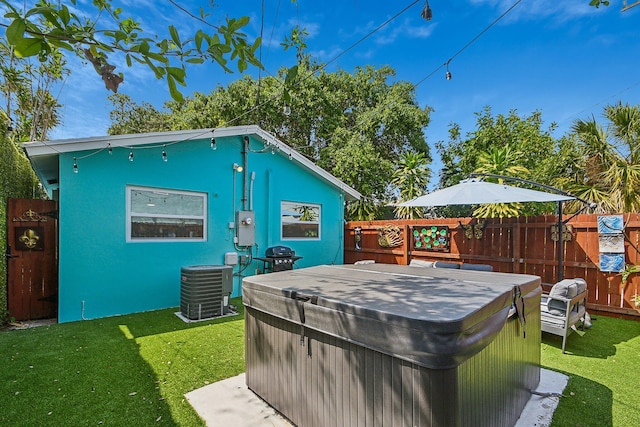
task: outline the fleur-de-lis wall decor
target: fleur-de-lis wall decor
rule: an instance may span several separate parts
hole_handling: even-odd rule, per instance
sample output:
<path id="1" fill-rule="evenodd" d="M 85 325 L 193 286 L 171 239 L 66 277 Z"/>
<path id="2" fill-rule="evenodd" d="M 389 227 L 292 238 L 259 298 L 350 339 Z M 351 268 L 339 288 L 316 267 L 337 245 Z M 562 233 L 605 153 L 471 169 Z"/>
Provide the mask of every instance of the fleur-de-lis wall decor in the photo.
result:
<path id="1" fill-rule="evenodd" d="M 18 238 L 20 242 L 22 242 L 27 248 L 31 249 L 35 248 L 38 244 L 40 237 L 35 230 L 31 229 L 26 229 L 22 235 Z"/>

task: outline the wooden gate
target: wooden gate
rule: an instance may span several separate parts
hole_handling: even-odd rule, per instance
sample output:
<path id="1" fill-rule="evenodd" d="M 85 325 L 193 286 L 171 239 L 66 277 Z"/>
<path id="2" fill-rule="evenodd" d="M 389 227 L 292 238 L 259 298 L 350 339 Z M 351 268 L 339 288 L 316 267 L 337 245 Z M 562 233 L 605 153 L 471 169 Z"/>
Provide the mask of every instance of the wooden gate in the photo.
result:
<path id="1" fill-rule="evenodd" d="M 6 253 L 8 268 L 8 303 L 9 317 L 18 320 L 28 320 L 57 318 L 58 306 L 57 207 L 57 202 L 48 200 L 8 199 L 8 223 L 7 249 Z"/>

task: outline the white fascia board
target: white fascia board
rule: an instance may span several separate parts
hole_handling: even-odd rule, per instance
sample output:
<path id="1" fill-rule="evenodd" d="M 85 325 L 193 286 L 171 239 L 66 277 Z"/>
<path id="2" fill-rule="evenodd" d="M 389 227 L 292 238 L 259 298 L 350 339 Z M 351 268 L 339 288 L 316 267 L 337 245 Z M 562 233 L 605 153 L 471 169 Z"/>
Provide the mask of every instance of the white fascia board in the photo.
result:
<path id="1" fill-rule="evenodd" d="M 199 130 L 190 130 L 159 132 L 139 134 L 115 135 L 47 141 L 38 141 L 23 143 L 22 146 L 27 152 L 30 157 L 42 155 L 58 154 L 71 152 L 106 149 L 109 145 L 113 148 L 124 147 L 130 147 L 142 145 L 167 143 L 194 139 L 209 138 L 213 135 L 211 129 L 201 129 Z"/>
<path id="2" fill-rule="evenodd" d="M 363 197 L 359 192 L 316 165 L 298 152 L 256 125 L 244 125 L 221 128 L 158 132 L 139 134 L 116 135 L 46 141 L 38 141 L 21 144 L 31 159 L 46 155 L 59 154 L 71 152 L 104 150 L 109 147 L 114 148 L 123 147 L 128 148 L 143 145 L 159 144 L 216 137 L 223 137 L 249 135 L 256 135 L 266 144 L 270 144 L 300 164 L 342 191 L 354 201 Z"/>
<path id="3" fill-rule="evenodd" d="M 354 200 L 359 200 L 362 196 L 359 192 L 318 166 L 295 150 L 280 141 L 271 134 L 256 126 L 255 134 L 263 140 L 263 141 L 276 147 L 282 152 L 288 156 L 291 155 L 291 159 L 298 162 L 321 178 L 338 188 Z"/>

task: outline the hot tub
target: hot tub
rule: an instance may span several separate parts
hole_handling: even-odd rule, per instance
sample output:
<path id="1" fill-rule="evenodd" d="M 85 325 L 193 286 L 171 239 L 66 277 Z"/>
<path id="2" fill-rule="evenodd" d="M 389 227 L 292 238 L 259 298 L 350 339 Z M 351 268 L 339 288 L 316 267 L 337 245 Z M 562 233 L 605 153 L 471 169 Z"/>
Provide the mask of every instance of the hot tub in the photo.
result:
<path id="1" fill-rule="evenodd" d="M 320 266 L 248 277 L 243 280 L 243 300 L 246 323 L 246 380 L 249 388 L 298 426 L 513 426 L 540 379 L 540 278 L 536 276 L 487 272 L 430 269 L 395 265 L 370 264 L 365 265 Z"/>

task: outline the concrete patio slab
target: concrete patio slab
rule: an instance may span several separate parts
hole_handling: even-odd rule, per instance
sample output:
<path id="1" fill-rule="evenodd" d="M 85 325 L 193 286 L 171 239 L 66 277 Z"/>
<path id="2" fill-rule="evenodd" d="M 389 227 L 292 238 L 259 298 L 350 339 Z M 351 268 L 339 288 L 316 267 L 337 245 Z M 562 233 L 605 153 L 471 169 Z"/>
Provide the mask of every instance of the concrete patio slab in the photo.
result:
<path id="1" fill-rule="evenodd" d="M 237 376 L 202 387 L 186 394 L 186 398 L 196 411 L 205 421 L 208 427 L 227 427 L 231 426 L 238 427 L 293 427 L 290 423 L 265 402 L 247 388 L 244 373 Z"/>
<path id="2" fill-rule="evenodd" d="M 539 386 L 535 391 L 541 394 L 533 394 L 523 411 L 515 427 L 547 427 L 551 424 L 551 420 L 554 412 L 558 405 L 561 395 L 565 388 L 568 382 L 568 376 L 557 372 L 545 369 L 541 369 L 541 376 Z"/>
<path id="3" fill-rule="evenodd" d="M 256 395 L 247 388 L 245 380 L 245 374 L 236 376 L 190 392 L 185 395 L 187 399 L 197 412 L 205 420 L 207 427 L 292 427 L 292 424 Z M 568 376 L 549 370 L 541 369 L 541 379 L 537 391 L 540 395 L 534 394 L 524 409 L 515 427 L 548 427 L 563 391 L 567 384 Z"/>

